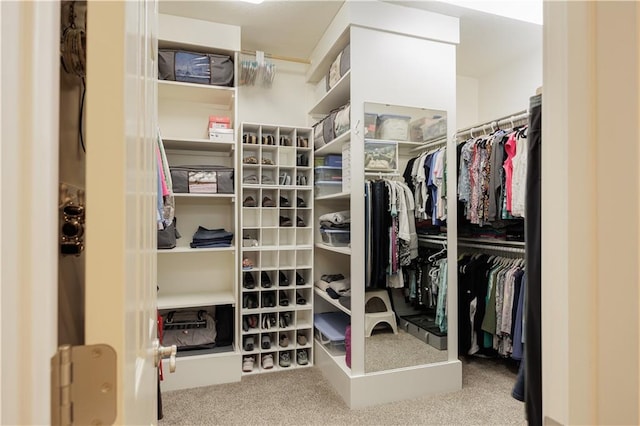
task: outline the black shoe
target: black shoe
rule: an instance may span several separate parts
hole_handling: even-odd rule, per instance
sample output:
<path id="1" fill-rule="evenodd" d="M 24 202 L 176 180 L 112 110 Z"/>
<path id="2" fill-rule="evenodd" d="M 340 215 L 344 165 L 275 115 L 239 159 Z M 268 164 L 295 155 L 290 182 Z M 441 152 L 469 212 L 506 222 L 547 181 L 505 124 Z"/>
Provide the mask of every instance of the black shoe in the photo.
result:
<path id="1" fill-rule="evenodd" d="M 289 303 L 288 298 L 285 292 L 284 291 L 280 291 L 279 296 L 279 305 L 282 306 L 288 306 Z"/>
<path id="2" fill-rule="evenodd" d="M 291 205 L 289 201 L 286 197 L 281 196 L 279 197 L 280 207 L 290 207 Z"/>
<path id="3" fill-rule="evenodd" d="M 242 328 L 245 332 L 249 330 L 249 323 L 247 317 L 243 317 Z"/>
<path id="4" fill-rule="evenodd" d="M 248 309 L 254 309 L 258 308 L 258 303 L 257 296 L 254 294 L 247 294 L 249 295 L 245 295 L 245 303 L 243 303 L 243 307 L 247 308 Z"/>
<path id="5" fill-rule="evenodd" d="M 261 286 L 264 288 L 270 288 L 272 285 L 269 275 L 265 272 L 261 272 Z"/>
<path id="6" fill-rule="evenodd" d="M 251 273 L 245 272 L 243 278 L 243 284 L 244 288 L 248 289 L 252 289 L 255 288 L 255 281 Z"/>
<path id="7" fill-rule="evenodd" d="M 289 285 L 289 281 L 285 274 L 281 271 L 279 273 L 279 285 L 282 286 L 287 286 Z"/>
<path id="8" fill-rule="evenodd" d="M 296 304 L 301 305 L 305 305 L 306 303 L 306 299 L 301 296 L 300 293 L 296 293 Z"/>
<path id="9" fill-rule="evenodd" d="M 296 271 L 296 285 L 300 285 L 298 286 L 304 285 L 306 284 L 306 280 L 298 273 Z"/>
<path id="10" fill-rule="evenodd" d="M 301 197 L 297 197 L 297 207 L 301 208 L 306 207 L 307 207 L 305 202 L 304 201 Z"/>

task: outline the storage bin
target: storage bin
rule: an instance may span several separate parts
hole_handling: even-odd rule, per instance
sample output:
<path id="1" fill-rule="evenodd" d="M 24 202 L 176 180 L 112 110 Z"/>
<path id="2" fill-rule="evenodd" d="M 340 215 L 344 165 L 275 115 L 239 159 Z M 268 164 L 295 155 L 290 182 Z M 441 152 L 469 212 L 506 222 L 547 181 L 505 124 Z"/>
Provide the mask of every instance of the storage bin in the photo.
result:
<path id="1" fill-rule="evenodd" d="M 343 163 L 342 160 L 342 156 L 337 154 L 330 154 L 325 157 L 324 158 L 324 166 L 333 167 L 342 167 Z"/>
<path id="2" fill-rule="evenodd" d="M 378 115 L 373 113 L 365 113 L 364 126 L 364 138 L 376 138 L 376 132 Z"/>
<path id="3" fill-rule="evenodd" d="M 342 182 L 338 181 L 315 181 L 315 196 L 319 197 L 331 195 L 341 192 L 342 188 Z"/>
<path id="4" fill-rule="evenodd" d="M 331 65 L 329 72 L 326 77 L 326 90 L 328 91 L 335 86 L 340 79 L 349 71 L 350 67 L 350 45 L 348 44 L 337 56 Z"/>
<path id="5" fill-rule="evenodd" d="M 324 243 L 335 247 L 344 247 L 349 246 L 350 242 L 350 230 L 334 229 L 320 229 L 321 236 Z"/>
<path id="6" fill-rule="evenodd" d="M 409 124 L 411 117 L 407 116 L 387 114 L 377 116 L 377 126 L 376 130 L 378 139 L 407 141 L 409 134 Z"/>
<path id="7" fill-rule="evenodd" d="M 365 160 L 365 171 L 378 172 L 393 172 L 397 171 L 398 159 L 398 154 L 397 143 L 393 142 L 386 142 L 365 140 L 364 144 Z"/>
<path id="8" fill-rule="evenodd" d="M 415 120 L 410 123 L 410 136 L 412 141 L 423 142 L 445 137 L 447 132 L 447 125 L 446 118 L 438 115 L 431 117 L 425 117 Z"/>
<path id="9" fill-rule="evenodd" d="M 234 129 L 227 129 L 219 128 L 217 129 L 209 129 L 209 140 L 216 142 L 225 142 L 229 143 L 234 141 Z"/>
<path id="10" fill-rule="evenodd" d="M 180 50 L 160 49 L 158 55 L 158 78 L 162 80 L 168 80 L 204 84 L 226 86 L 233 86 L 234 76 L 234 65 L 230 56 L 210 53 L 202 53 Z"/>
<path id="11" fill-rule="evenodd" d="M 174 193 L 225 193 L 232 194 L 234 191 L 234 169 L 223 166 L 176 166 L 170 168 L 172 183 L 172 188 Z"/>
<path id="12" fill-rule="evenodd" d="M 342 182 L 342 168 L 340 167 L 321 166 L 314 169 L 315 173 L 315 181 L 335 181 Z"/>
<path id="13" fill-rule="evenodd" d="M 317 341 L 324 346 L 331 355 L 335 356 L 344 355 L 346 351 L 345 345 L 346 329 L 350 324 L 350 316 L 343 312 L 340 311 L 336 312 L 332 312 L 318 313 L 314 314 L 314 334 Z"/>

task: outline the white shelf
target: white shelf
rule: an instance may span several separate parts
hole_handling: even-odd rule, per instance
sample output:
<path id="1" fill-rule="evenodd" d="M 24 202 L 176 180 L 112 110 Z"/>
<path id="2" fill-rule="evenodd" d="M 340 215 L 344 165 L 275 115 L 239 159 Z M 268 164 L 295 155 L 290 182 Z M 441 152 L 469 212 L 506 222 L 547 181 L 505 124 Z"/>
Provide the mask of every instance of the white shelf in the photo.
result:
<path id="1" fill-rule="evenodd" d="M 349 377 L 351 377 L 351 368 L 346 365 L 346 355 L 332 355 L 324 346 L 323 344 L 316 339 L 314 339 L 315 344 L 314 347 L 314 351 L 316 351 L 316 356 L 318 356 L 318 351 L 322 351 L 325 355 L 335 362 L 336 365 Z"/>
<path id="2" fill-rule="evenodd" d="M 158 97 L 183 100 L 194 102 L 211 104 L 220 106 L 226 109 L 231 109 L 234 103 L 234 99 L 236 90 L 234 87 L 228 87 L 200 84 L 162 80 L 157 80 L 158 86 Z"/>
<path id="3" fill-rule="evenodd" d="M 173 193 L 174 197 L 179 198 L 210 198 L 231 199 L 235 198 L 235 194 L 210 194 L 190 193 Z"/>
<path id="4" fill-rule="evenodd" d="M 346 308 L 346 307 L 339 303 L 339 301 L 330 297 L 327 293 L 327 292 L 320 289 L 316 287 L 314 287 L 314 291 L 316 295 L 317 295 L 321 298 L 326 301 L 333 306 L 337 308 L 343 312 L 349 315 L 351 315 L 351 314 L 350 310 Z"/>
<path id="5" fill-rule="evenodd" d="M 223 247 L 201 248 L 192 248 L 188 246 L 177 246 L 172 249 L 158 249 L 157 252 L 159 254 L 187 253 L 217 252 L 234 252 L 235 248 L 233 245 L 228 247 Z"/>
<path id="6" fill-rule="evenodd" d="M 315 199 L 316 201 L 329 200 L 339 200 L 346 199 L 346 200 L 350 199 L 351 192 L 340 192 L 338 193 L 333 194 L 317 197 Z"/>
<path id="7" fill-rule="evenodd" d="M 324 156 L 330 154 L 342 154 L 342 147 L 344 143 L 350 141 L 352 131 L 350 130 L 346 132 L 335 138 L 330 142 L 315 150 L 315 156 Z"/>
<path id="8" fill-rule="evenodd" d="M 165 149 L 170 150 L 190 150 L 197 151 L 220 152 L 231 152 L 235 147 L 235 142 L 217 142 L 202 138 L 196 138 L 170 137 L 163 136 L 162 138 Z"/>
<path id="9" fill-rule="evenodd" d="M 351 248 L 349 247 L 336 247 L 323 243 L 317 243 L 314 245 L 318 248 L 325 250 L 343 254 L 347 255 L 351 255 Z"/>
<path id="10" fill-rule="evenodd" d="M 236 300 L 234 293 L 230 291 L 226 292 L 198 293 L 193 293 L 158 295 L 157 302 L 158 309 L 174 309 L 192 307 L 197 307 L 223 305 L 230 304 L 235 306 Z"/>
<path id="11" fill-rule="evenodd" d="M 351 70 L 349 70 L 320 100 L 309 112 L 310 115 L 325 115 L 329 113 L 333 110 L 349 102 L 350 96 L 350 82 Z"/>

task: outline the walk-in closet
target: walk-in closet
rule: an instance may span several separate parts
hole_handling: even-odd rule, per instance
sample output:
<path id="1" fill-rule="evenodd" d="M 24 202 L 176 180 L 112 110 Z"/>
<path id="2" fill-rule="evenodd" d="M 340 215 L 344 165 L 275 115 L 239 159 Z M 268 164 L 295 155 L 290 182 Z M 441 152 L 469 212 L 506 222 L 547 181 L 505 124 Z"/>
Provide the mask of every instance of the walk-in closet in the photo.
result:
<path id="1" fill-rule="evenodd" d="M 270 375 L 294 371 L 301 387 L 316 371 L 348 409 L 462 391 L 466 371 L 490 363 L 487 372 L 500 368 L 515 387 L 518 365 L 525 351 L 522 342 L 527 260 L 525 256 L 525 214 L 529 101 L 542 82 L 541 25 L 434 2 L 296 2 L 234 3 L 161 2 L 158 34 L 160 58 L 171 71 L 158 77 L 158 161 L 175 190 L 175 179 L 186 175 L 186 189 L 165 192 L 159 216 L 165 227 L 175 226 L 180 236 L 174 246 L 158 250 L 158 304 L 165 330 L 183 327 L 171 321 L 181 312 L 199 312 L 205 319 L 184 325 L 184 330 L 206 328 L 206 317 L 216 322 L 212 345 L 178 343 L 175 372 L 169 373 L 170 361 L 165 359 L 161 387 L 168 404 L 195 387 L 279 380 Z M 294 41 L 270 23 L 280 14 L 279 21 L 296 21 L 291 31 L 305 32 Z M 212 81 L 215 63 L 232 73 L 228 81 Z M 207 81 L 201 84 L 195 65 L 206 60 Z M 505 34 L 516 34 L 517 47 L 505 42 Z M 215 335 L 227 337 L 221 346 Z"/>

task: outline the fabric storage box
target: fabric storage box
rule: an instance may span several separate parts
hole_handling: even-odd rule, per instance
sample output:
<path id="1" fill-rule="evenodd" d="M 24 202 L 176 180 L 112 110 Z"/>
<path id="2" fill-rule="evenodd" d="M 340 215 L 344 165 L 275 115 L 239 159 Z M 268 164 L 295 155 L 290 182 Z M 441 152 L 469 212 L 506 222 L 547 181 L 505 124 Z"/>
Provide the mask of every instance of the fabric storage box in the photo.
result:
<path id="1" fill-rule="evenodd" d="M 215 128 L 209 130 L 209 140 L 217 142 L 225 142 L 229 143 L 234 141 L 234 130 L 232 129 Z"/>
<path id="2" fill-rule="evenodd" d="M 333 312 L 318 313 L 314 314 L 314 334 L 317 341 L 325 347 L 330 354 L 335 355 L 344 355 L 346 351 L 345 342 L 346 329 L 350 324 L 350 316 L 343 312 L 339 311 Z"/>
<path id="3" fill-rule="evenodd" d="M 440 138 L 446 136 L 447 128 L 446 118 L 439 116 L 435 116 L 431 118 L 425 117 L 415 120 L 410 123 L 410 136 L 412 141 L 423 142 Z"/>
<path id="4" fill-rule="evenodd" d="M 342 161 L 342 156 L 337 154 L 330 154 L 325 157 L 324 158 L 324 166 L 333 167 L 342 167 L 343 162 Z"/>
<path id="5" fill-rule="evenodd" d="M 397 171 L 398 159 L 398 151 L 396 142 L 386 142 L 365 140 L 364 145 L 365 159 L 364 163 L 365 171 L 378 172 L 392 172 Z"/>
<path id="6" fill-rule="evenodd" d="M 173 186 L 172 188 L 174 193 L 219 193 L 232 194 L 234 191 L 234 169 L 223 166 L 178 166 L 170 168 L 171 177 Z"/>
<path id="7" fill-rule="evenodd" d="M 202 53 L 180 50 L 160 49 L 158 55 L 158 78 L 164 80 L 187 82 L 193 83 L 226 86 L 233 86 L 234 76 L 234 65 L 230 56 L 210 53 Z"/>
<path id="8" fill-rule="evenodd" d="M 376 138 L 376 132 L 378 115 L 373 113 L 365 113 L 364 124 L 364 138 Z"/>
<path id="9" fill-rule="evenodd" d="M 314 135 L 314 149 L 318 149 L 325 145 L 325 144 L 331 140 L 325 140 L 323 128 L 325 120 L 326 122 L 327 116 L 313 125 Z"/>
<path id="10" fill-rule="evenodd" d="M 350 45 L 348 44 L 337 56 L 331 65 L 329 72 L 326 78 L 326 90 L 328 91 L 335 86 L 340 79 L 350 70 Z"/>
<path id="11" fill-rule="evenodd" d="M 350 242 L 350 230 L 334 229 L 320 229 L 321 236 L 324 243 L 336 247 L 344 247 L 349 246 Z"/>
<path id="12" fill-rule="evenodd" d="M 341 192 L 342 188 L 342 182 L 338 181 L 319 181 L 315 180 L 315 196 L 318 197 L 326 196 L 336 194 Z"/>
<path id="13" fill-rule="evenodd" d="M 314 169 L 315 175 L 315 181 L 337 181 L 342 182 L 342 167 L 321 166 Z"/>
<path id="14" fill-rule="evenodd" d="M 399 140 L 404 141 L 408 139 L 409 135 L 409 123 L 412 117 L 399 115 L 384 114 L 377 117 L 377 126 L 376 130 L 378 139 L 395 140 Z"/>
<path id="15" fill-rule="evenodd" d="M 334 138 L 339 136 L 346 132 L 350 130 L 350 104 L 347 104 L 336 110 L 333 121 L 334 131 Z"/>

